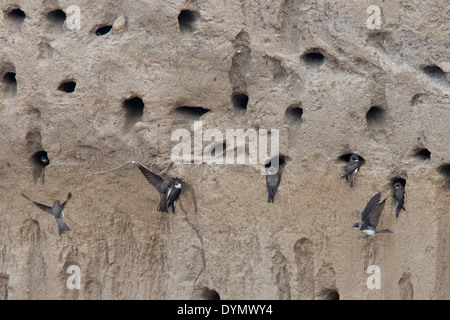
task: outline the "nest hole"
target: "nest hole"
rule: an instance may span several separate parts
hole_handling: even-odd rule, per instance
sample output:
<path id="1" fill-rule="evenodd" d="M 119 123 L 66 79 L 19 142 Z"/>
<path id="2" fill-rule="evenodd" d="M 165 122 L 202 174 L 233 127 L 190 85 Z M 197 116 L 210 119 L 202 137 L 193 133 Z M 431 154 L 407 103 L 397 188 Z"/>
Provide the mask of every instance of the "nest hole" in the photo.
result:
<path id="1" fill-rule="evenodd" d="M 348 153 L 341 155 L 338 159 L 339 161 L 348 162 L 349 162 L 351 157 L 354 153 Z M 356 154 L 358 158 L 361 163 L 361 164 L 365 162 L 365 159 L 362 157 Z"/>
<path id="2" fill-rule="evenodd" d="M 337 290 L 333 289 L 329 289 L 331 290 L 326 290 L 323 294 L 323 299 L 326 300 L 340 300 L 340 296 Z"/>
<path id="3" fill-rule="evenodd" d="M 199 118 L 210 111 L 211 110 L 201 107 L 181 106 L 176 109 L 176 113 L 185 117 L 194 118 Z"/>
<path id="4" fill-rule="evenodd" d="M 366 114 L 366 119 L 367 125 L 372 126 L 373 126 L 381 124 L 384 120 L 385 116 L 385 112 L 381 107 L 377 106 L 372 106 Z"/>
<path id="5" fill-rule="evenodd" d="M 195 24 L 199 17 L 199 15 L 197 12 L 190 10 L 181 10 L 181 11 L 178 17 L 178 21 L 180 30 L 183 34 L 187 32 L 192 33 L 195 29 Z"/>
<path id="6" fill-rule="evenodd" d="M 232 103 L 235 110 L 244 111 L 246 112 L 249 99 L 248 95 L 243 93 L 237 93 L 232 96 Z"/>
<path id="7" fill-rule="evenodd" d="M 111 31 L 112 27 L 112 25 L 104 25 L 106 26 L 99 27 L 95 32 L 96 35 L 98 36 L 102 36 L 109 33 Z"/>
<path id="8" fill-rule="evenodd" d="M 11 10 L 10 10 L 6 15 L 8 19 L 16 23 L 22 23 L 26 18 L 26 14 L 20 8 L 16 8 Z"/>
<path id="9" fill-rule="evenodd" d="M 60 9 L 56 9 L 47 13 L 47 19 L 50 23 L 50 24 L 54 26 L 58 26 L 62 27 L 67 17 L 65 12 L 64 11 Z"/>
<path id="10" fill-rule="evenodd" d="M 396 178 L 391 179 L 391 184 L 393 187 L 396 183 L 400 183 L 404 188 L 406 185 L 406 179 L 399 177 L 394 177 Z"/>
<path id="11" fill-rule="evenodd" d="M 304 62 L 307 65 L 313 67 L 317 67 L 321 66 L 324 62 L 325 59 L 324 55 L 320 52 L 321 50 L 316 48 L 304 53 L 301 58 Z"/>
<path id="12" fill-rule="evenodd" d="M 428 76 L 436 80 L 437 80 L 441 81 L 446 80 L 446 74 L 441 68 L 436 65 L 428 65 L 430 66 L 426 66 L 422 67 L 422 71 Z"/>
<path id="13" fill-rule="evenodd" d="M 17 85 L 16 74 L 17 73 L 12 72 L 8 72 L 4 74 L 3 80 L 6 85 L 11 85 L 15 86 Z"/>
<path id="14" fill-rule="evenodd" d="M 449 183 L 450 181 L 450 164 L 444 164 L 440 166 L 439 166 L 437 170 Z"/>
<path id="15" fill-rule="evenodd" d="M 288 119 L 294 122 L 301 122 L 302 120 L 303 110 L 300 106 L 300 105 L 295 104 L 288 107 L 285 113 L 285 114 L 287 118 Z"/>
<path id="16" fill-rule="evenodd" d="M 124 110 L 125 108 L 127 121 L 130 122 L 134 121 L 142 117 L 143 115 L 144 108 L 145 106 L 143 100 L 139 97 L 133 97 L 129 99 L 124 100 L 123 106 Z"/>
<path id="17" fill-rule="evenodd" d="M 62 91 L 67 93 L 71 93 L 75 91 L 76 86 L 76 82 L 72 81 L 67 81 L 62 83 L 58 86 L 57 90 Z"/>
<path id="18" fill-rule="evenodd" d="M 15 94 L 17 90 L 17 86 L 16 73 L 12 72 L 8 72 L 4 74 L 3 78 L 3 82 L 5 86 L 5 92 L 13 94 Z"/>
<path id="19" fill-rule="evenodd" d="M 48 158 L 48 154 L 46 151 L 42 150 L 33 154 L 31 158 L 33 165 L 39 168 L 44 168 L 50 164 L 50 159 Z"/>
<path id="20" fill-rule="evenodd" d="M 200 298 L 203 300 L 221 300 L 220 297 L 219 293 L 215 290 L 211 289 L 204 287 L 206 288 L 203 288 L 200 294 Z"/>
<path id="21" fill-rule="evenodd" d="M 419 159 L 422 160 L 427 160 L 431 159 L 431 153 L 428 149 L 424 148 L 418 148 L 420 149 L 416 149 L 415 153 L 414 151 L 414 156 Z"/>
<path id="22" fill-rule="evenodd" d="M 267 161 L 266 160 L 265 167 L 265 168 L 269 168 L 272 167 L 272 163 L 274 163 L 275 165 L 274 159 L 275 161 L 277 157 L 278 159 L 278 165 L 281 166 L 285 166 L 287 163 L 289 159 L 289 157 L 285 156 L 280 154 L 280 155 L 273 157 Z"/>

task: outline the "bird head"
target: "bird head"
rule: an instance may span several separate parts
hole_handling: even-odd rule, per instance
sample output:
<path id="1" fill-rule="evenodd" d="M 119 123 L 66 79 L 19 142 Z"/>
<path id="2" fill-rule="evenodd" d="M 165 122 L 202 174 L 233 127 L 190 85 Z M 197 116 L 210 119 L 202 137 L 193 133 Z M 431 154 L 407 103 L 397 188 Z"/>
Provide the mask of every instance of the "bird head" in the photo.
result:
<path id="1" fill-rule="evenodd" d="M 351 227 L 354 228 L 360 229 L 361 225 L 359 222 L 357 223 L 356 223 Z"/>
<path id="2" fill-rule="evenodd" d="M 355 154 L 353 154 L 352 156 L 351 154 L 350 161 L 357 161 L 355 162 L 359 161 L 359 159 L 357 155 Z"/>
<path id="3" fill-rule="evenodd" d="M 181 188 L 181 183 L 179 179 L 175 178 L 172 182 L 172 184 L 173 184 L 175 188 Z"/>
<path id="4" fill-rule="evenodd" d="M 397 181 L 394 185 L 394 188 L 397 189 L 401 188 L 401 184 L 398 182 Z"/>
<path id="5" fill-rule="evenodd" d="M 279 169 L 280 168 L 272 166 L 268 168 L 267 171 L 267 175 L 273 175 L 277 173 Z"/>

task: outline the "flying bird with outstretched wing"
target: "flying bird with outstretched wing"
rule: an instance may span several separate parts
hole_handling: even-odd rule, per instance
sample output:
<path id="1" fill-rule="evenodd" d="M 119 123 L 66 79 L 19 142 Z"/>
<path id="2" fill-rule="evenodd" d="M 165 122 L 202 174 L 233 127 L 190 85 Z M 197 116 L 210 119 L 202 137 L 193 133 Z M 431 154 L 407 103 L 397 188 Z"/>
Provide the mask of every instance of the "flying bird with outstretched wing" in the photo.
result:
<path id="1" fill-rule="evenodd" d="M 376 229 L 379 223 L 379 219 L 382 212 L 384 208 L 386 199 L 380 202 L 381 197 L 381 193 L 378 193 L 372 197 L 367 204 L 361 215 L 361 222 L 358 222 L 353 225 L 353 228 L 356 228 L 362 231 L 366 234 L 364 237 L 365 238 L 381 233 L 393 233 L 388 229 L 384 229 L 378 230 Z"/>
<path id="2" fill-rule="evenodd" d="M 23 194 L 21 195 L 24 197 L 28 200 L 32 202 L 38 207 L 42 210 L 47 212 L 53 215 L 55 218 L 58 225 L 58 231 L 60 236 L 64 231 L 71 231 L 71 230 L 64 220 L 64 216 L 63 211 L 69 199 L 71 199 L 72 195 L 71 193 L 68 193 L 68 197 L 66 201 L 65 202 L 61 204 L 58 200 L 54 202 L 53 207 L 50 207 L 32 200 Z"/>

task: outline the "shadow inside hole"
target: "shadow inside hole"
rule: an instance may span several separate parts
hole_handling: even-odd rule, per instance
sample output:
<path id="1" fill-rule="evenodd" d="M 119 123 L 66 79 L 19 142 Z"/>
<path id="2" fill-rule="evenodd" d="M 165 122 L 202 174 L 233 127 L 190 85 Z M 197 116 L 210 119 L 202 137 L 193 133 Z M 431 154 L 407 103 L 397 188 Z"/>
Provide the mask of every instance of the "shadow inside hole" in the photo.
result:
<path id="1" fill-rule="evenodd" d="M 106 34 L 110 32 L 112 28 L 112 25 L 105 25 L 107 26 L 103 26 L 99 28 L 95 31 L 95 33 L 97 36 L 101 36 Z"/>
<path id="2" fill-rule="evenodd" d="M 397 183 L 400 183 L 404 188 L 406 185 L 406 179 L 399 177 L 395 177 L 391 179 L 391 186 L 393 186 Z"/>
<path id="3" fill-rule="evenodd" d="M 6 93 L 15 94 L 17 90 L 17 86 L 16 73 L 12 72 L 6 72 L 3 77 L 4 89 Z"/>
<path id="4" fill-rule="evenodd" d="M 199 17 L 199 15 L 197 12 L 189 10 L 182 10 L 179 15 L 178 17 L 178 21 L 180 30 L 182 33 L 189 32 L 193 32 L 195 29 L 195 24 Z"/>
<path id="5" fill-rule="evenodd" d="M 265 162 L 265 168 L 269 168 L 276 164 L 277 157 L 278 159 L 278 164 L 279 166 L 283 166 L 286 165 L 287 161 L 290 158 L 280 154 L 279 156 L 272 157 L 272 158 Z"/>
<path id="6" fill-rule="evenodd" d="M 35 153 L 31 156 L 30 161 L 33 167 L 33 178 L 36 183 L 42 175 L 43 179 L 42 182 L 44 183 L 45 179 L 44 172 L 46 167 L 50 164 L 50 160 L 46 151 L 42 150 Z"/>
<path id="7" fill-rule="evenodd" d="M 186 106 L 182 106 L 175 109 L 176 113 L 182 116 L 190 118 L 199 118 L 210 111 L 211 110 L 201 107 L 194 107 Z"/>
<path id="8" fill-rule="evenodd" d="M 203 288 L 200 294 L 200 299 L 205 300 L 221 300 L 220 296 L 216 290 L 211 289 L 204 287 L 206 288 Z"/>
<path id="9" fill-rule="evenodd" d="M 288 107 L 285 113 L 287 119 L 291 121 L 292 122 L 300 122 L 301 124 L 302 120 L 303 110 L 299 105 L 295 104 Z"/>
<path id="10" fill-rule="evenodd" d="M 448 182 L 450 182 L 450 164 L 443 164 L 437 168 L 438 173 L 442 175 L 447 181 Z"/>
<path id="11" fill-rule="evenodd" d="M 326 290 L 322 295 L 322 299 L 325 300 L 340 300 L 340 296 L 337 290 L 329 289 L 331 290 Z"/>
<path id="12" fill-rule="evenodd" d="M 8 19 L 16 23 L 20 24 L 26 19 L 26 15 L 21 9 L 17 8 L 10 10 L 6 15 Z"/>
<path id="13" fill-rule="evenodd" d="M 422 71 L 431 78 L 441 81 L 446 80 L 446 73 L 439 67 L 435 65 L 432 65 L 428 66 L 422 67 Z"/>
<path id="14" fill-rule="evenodd" d="M 380 107 L 376 106 L 372 106 L 366 114 L 366 121 L 369 126 L 372 126 L 377 125 L 382 123 L 384 119 L 384 110 Z"/>
<path id="15" fill-rule="evenodd" d="M 126 121 L 128 125 L 142 117 L 143 115 L 144 108 L 145 106 L 142 99 L 138 97 L 134 97 L 124 101 L 123 106 L 126 112 Z"/>
<path id="16" fill-rule="evenodd" d="M 48 153 L 46 151 L 42 150 L 42 151 L 35 152 L 31 158 L 32 162 L 36 165 L 38 166 L 45 167 L 49 165 L 50 163 L 50 161 L 48 157 Z"/>
<path id="17" fill-rule="evenodd" d="M 354 153 L 347 153 L 342 155 L 337 159 L 340 161 L 349 162 L 351 157 Z M 364 158 L 358 155 L 357 156 L 358 158 L 361 163 L 361 165 L 364 164 L 365 160 Z"/>
<path id="18" fill-rule="evenodd" d="M 239 94 L 234 94 L 232 97 L 232 103 L 235 110 L 246 111 L 249 99 L 248 95 L 243 93 L 237 93 Z"/>
<path id="19" fill-rule="evenodd" d="M 414 156 L 419 159 L 422 160 L 429 160 L 431 157 L 431 153 L 428 149 L 424 148 L 419 148 L 421 149 L 416 149 L 415 153 L 414 151 Z"/>
<path id="20" fill-rule="evenodd" d="M 72 81 L 62 82 L 58 87 L 57 90 L 62 91 L 68 93 L 74 92 L 76 87 L 76 82 Z"/>
<path id="21" fill-rule="evenodd" d="M 322 65 L 325 59 L 324 55 L 316 50 L 318 50 L 319 49 L 314 49 L 311 51 L 307 52 L 302 55 L 301 59 L 304 61 L 306 65 L 313 67 L 318 67 Z"/>
<path id="22" fill-rule="evenodd" d="M 57 10 L 50 11 L 47 15 L 47 19 L 49 22 L 51 26 L 60 27 L 62 27 L 67 17 L 64 11 L 60 9 L 55 9 Z"/>

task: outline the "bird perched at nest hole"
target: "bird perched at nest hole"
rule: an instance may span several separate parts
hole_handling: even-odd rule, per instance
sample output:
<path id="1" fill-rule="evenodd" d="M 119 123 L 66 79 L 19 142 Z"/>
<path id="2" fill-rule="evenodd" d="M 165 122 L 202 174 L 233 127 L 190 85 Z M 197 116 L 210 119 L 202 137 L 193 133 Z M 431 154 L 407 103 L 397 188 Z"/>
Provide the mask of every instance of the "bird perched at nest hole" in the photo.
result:
<path id="1" fill-rule="evenodd" d="M 22 193 L 23 198 L 24 197 L 28 200 L 32 202 L 42 210 L 46 211 L 54 216 L 58 225 L 58 231 L 60 236 L 64 231 L 71 231 L 71 230 L 64 220 L 64 216 L 63 211 L 68 200 L 71 199 L 72 195 L 71 193 L 68 193 L 68 198 L 62 205 L 58 200 L 54 202 L 53 207 L 50 207 L 37 202 L 30 199 Z"/>
<path id="2" fill-rule="evenodd" d="M 376 229 L 378 225 L 380 216 L 384 208 L 385 203 L 386 199 L 380 202 L 381 195 L 382 194 L 378 193 L 370 199 L 362 213 L 361 218 L 361 222 L 355 223 L 352 228 L 356 228 L 366 233 L 365 238 L 381 233 L 393 233 L 388 229 L 384 229 L 378 230 Z"/>
<path id="3" fill-rule="evenodd" d="M 350 177 L 350 187 L 353 187 L 354 180 L 359 169 L 361 165 L 361 162 L 356 154 L 352 154 L 350 158 L 349 162 L 347 163 L 346 172 L 341 178 L 346 178 L 347 182 L 349 177 Z"/>
<path id="4" fill-rule="evenodd" d="M 394 196 L 396 200 L 397 204 L 395 214 L 397 218 L 399 214 L 401 210 L 401 209 L 406 210 L 403 205 L 404 205 L 404 199 L 405 191 L 404 187 L 401 183 L 397 182 L 396 182 L 393 187 L 394 187 Z"/>
<path id="5" fill-rule="evenodd" d="M 157 211 L 162 212 L 168 212 L 168 208 L 172 207 L 172 212 L 175 214 L 176 201 L 179 197 L 181 193 L 181 185 L 180 181 L 176 178 L 172 178 L 170 177 L 164 180 L 164 179 L 144 166 L 140 164 L 138 164 L 139 169 L 146 178 L 160 193 L 160 201 L 158 206 Z"/>
<path id="6" fill-rule="evenodd" d="M 268 197 L 268 201 L 269 203 L 273 203 L 275 194 L 277 191 L 279 183 L 280 185 L 281 175 L 281 167 L 278 167 L 278 171 L 276 167 L 270 167 L 267 169 L 266 182 L 267 180 Z"/>

